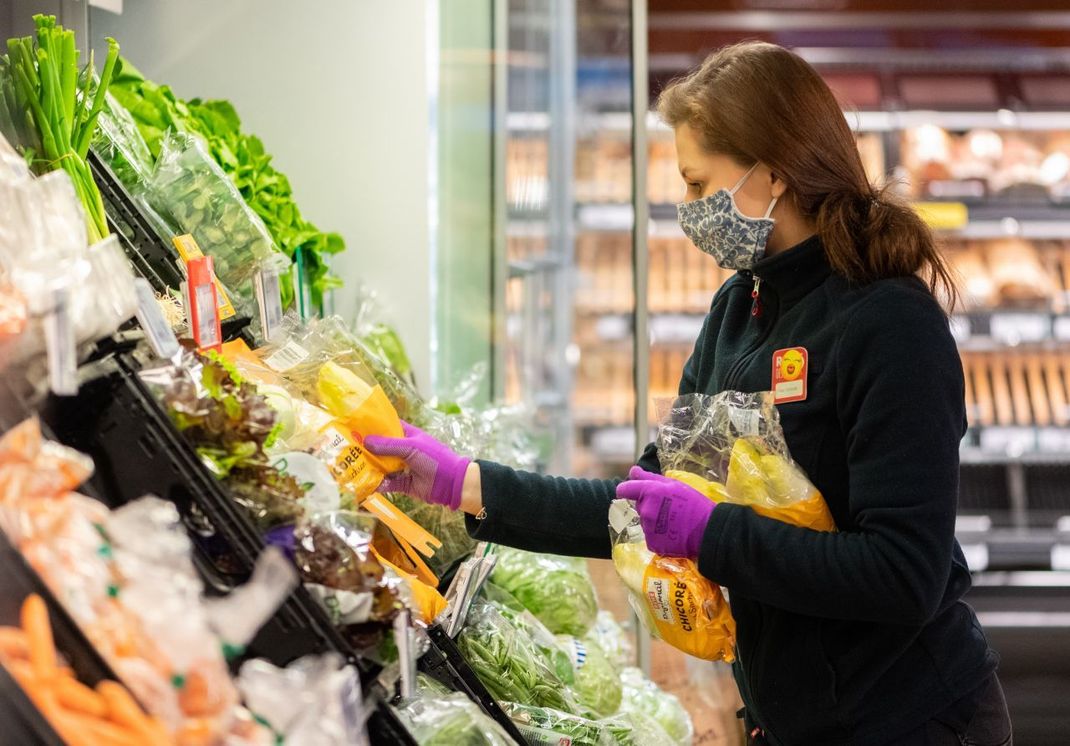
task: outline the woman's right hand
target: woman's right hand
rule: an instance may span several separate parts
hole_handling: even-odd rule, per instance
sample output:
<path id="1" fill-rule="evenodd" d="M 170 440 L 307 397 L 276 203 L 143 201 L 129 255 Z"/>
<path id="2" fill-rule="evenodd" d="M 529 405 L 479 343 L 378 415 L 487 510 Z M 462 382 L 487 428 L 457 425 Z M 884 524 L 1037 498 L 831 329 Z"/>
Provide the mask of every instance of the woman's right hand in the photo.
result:
<path id="1" fill-rule="evenodd" d="M 443 505 L 455 510 L 461 507 L 465 478 L 472 460 L 454 453 L 451 449 L 423 431 L 402 421 L 405 436 L 401 438 L 370 436 L 365 438 L 364 445 L 372 453 L 379 456 L 393 456 L 405 461 L 407 469 L 385 476 L 377 491 L 385 493 L 394 492 L 407 494 L 428 503 Z"/>

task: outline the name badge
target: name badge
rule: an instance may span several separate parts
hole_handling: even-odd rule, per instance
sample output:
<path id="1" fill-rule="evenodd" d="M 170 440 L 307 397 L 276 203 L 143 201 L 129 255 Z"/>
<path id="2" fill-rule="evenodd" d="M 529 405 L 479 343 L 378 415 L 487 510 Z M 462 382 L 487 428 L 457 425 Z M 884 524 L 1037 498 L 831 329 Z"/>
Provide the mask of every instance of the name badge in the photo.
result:
<path id="1" fill-rule="evenodd" d="M 778 350 L 773 354 L 772 369 L 772 390 L 774 394 L 774 402 L 778 404 L 801 401 L 807 399 L 808 351 L 802 347 L 792 347 Z"/>

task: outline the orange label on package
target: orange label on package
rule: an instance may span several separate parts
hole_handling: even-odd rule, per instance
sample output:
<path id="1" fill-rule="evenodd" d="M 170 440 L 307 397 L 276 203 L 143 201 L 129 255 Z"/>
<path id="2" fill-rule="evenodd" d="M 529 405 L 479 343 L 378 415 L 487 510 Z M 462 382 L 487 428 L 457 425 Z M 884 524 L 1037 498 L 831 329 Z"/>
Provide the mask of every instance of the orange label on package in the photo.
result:
<path id="1" fill-rule="evenodd" d="M 778 404 L 792 402 L 802 401 L 807 398 L 808 356 L 807 350 L 801 346 L 777 350 L 773 355 L 772 368 L 772 389 L 774 396 L 774 403 Z"/>
<path id="2" fill-rule="evenodd" d="M 184 262 L 204 256 L 202 251 L 194 238 L 191 234 L 183 234 L 172 238 L 173 243 Z M 218 277 L 216 277 L 215 282 L 217 294 L 217 304 L 218 314 L 221 321 L 235 316 L 236 312 Z"/>
<path id="3" fill-rule="evenodd" d="M 339 485 L 351 489 L 361 498 L 372 493 L 382 477 L 381 473 L 369 474 L 369 463 L 362 448 L 343 429 L 332 424 L 328 424 L 320 432 L 322 437 L 315 447 L 313 455 L 327 464 Z"/>
<path id="4" fill-rule="evenodd" d="M 650 622 L 654 625 L 657 635 L 677 649 L 701 659 L 733 661 L 735 657 L 735 623 L 727 603 L 718 586 L 702 576 L 694 562 L 690 560 L 655 556 L 644 571 L 643 588 Z"/>

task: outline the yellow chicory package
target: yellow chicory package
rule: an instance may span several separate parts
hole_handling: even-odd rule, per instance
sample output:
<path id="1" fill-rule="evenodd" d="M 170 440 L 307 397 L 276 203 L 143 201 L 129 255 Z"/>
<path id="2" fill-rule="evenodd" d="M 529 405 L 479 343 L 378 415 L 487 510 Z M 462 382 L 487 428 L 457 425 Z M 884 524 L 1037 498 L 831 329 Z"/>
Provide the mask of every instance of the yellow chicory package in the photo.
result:
<path id="1" fill-rule="evenodd" d="M 835 523 L 823 497 L 790 456 L 770 392 L 755 393 L 723 392 L 715 396 L 693 395 L 679 397 L 662 409 L 657 439 L 659 461 L 664 475 L 687 484 L 717 503 L 727 502 L 745 505 L 764 516 L 817 531 L 836 531 Z M 700 574 L 694 561 L 660 557 L 648 551 L 634 504 L 619 499 L 612 503 L 609 514 L 614 564 L 628 590 L 630 602 L 651 633 L 683 651 L 702 659 L 731 661 L 734 657 L 735 625 L 721 588 Z"/>

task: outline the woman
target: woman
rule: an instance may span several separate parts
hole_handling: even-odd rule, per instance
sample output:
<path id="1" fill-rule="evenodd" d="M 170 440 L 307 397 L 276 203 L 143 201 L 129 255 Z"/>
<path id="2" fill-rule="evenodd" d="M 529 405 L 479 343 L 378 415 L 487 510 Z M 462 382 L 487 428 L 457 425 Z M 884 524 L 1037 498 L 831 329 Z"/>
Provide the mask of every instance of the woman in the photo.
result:
<path id="1" fill-rule="evenodd" d="M 971 579 L 954 535 L 960 444 L 965 429 L 963 369 L 936 292 L 955 298 L 952 280 L 930 232 L 912 211 L 868 182 L 851 131 L 833 95 L 814 69 L 793 53 L 771 44 L 747 43 L 722 49 L 661 94 L 657 107 L 673 130 L 688 200 L 678 208 L 682 227 L 698 248 L 739 273 L 717 293 L 680 383 L 680 394 L 771 390 L 776 373 L 803 383 L 783 388 L 777 404 L 790 451 L 825 497 L 840 531 L 819 533 L 762 517 L 742 505 L 714 504 L 687 486 L 660 476 L 657 449 L 651 444 L 625 481 L 573 480 L 523 473 L 489 462 L 470 462 L 413 428 L 402 439 L 367 439 L 371 451 L 404 458 L 409 469 L 388 478 L 382 487 L 466 511 L 472 536 L 529 550 L 608 558 L 607 508 L 614 496 L 636 500 L 651 551 L 696 559 L 704 576 L 728 588 L 738 629 L 736 675 L 753 744 L 1009 744 L 1012 731 L 992 652 L 974 613 L 962 600 Z"/>

